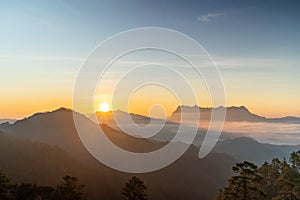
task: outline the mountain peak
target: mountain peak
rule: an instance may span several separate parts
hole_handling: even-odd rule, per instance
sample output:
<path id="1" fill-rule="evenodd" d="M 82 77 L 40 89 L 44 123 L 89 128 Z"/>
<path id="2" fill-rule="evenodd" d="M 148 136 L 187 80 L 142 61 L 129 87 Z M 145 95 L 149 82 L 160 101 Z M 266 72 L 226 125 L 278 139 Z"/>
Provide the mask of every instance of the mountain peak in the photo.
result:
<path id="1" fill-rule="evenodd" d="M 227 109 L 238 110 L 246 111 L 250 113 L 250 111 L 248 110 L 249 109 L 244 106 L 229 106 L 231 107 L 226 107 Z"/>
<path id="2" fill-rule="evenodd" d="M 226 121 L 245 121 L 254 122 L 265 121 L 267 120 L 263 117 L 259 116 L 252 113 L 244 106 L 234 106 L 226 107 L 222 106 L 216 107 L 207 107 L 191 106 L 181 105 L 183 106 L 178 106 L 177 108 L 169 119 L 172 121 L 177 120 L 181 117 L 180 115 L 182 112 L 192 114 L 196 112 L 200 112 L 200 116 L 201 120 L 211 120 L 211 115 L 212 111 L 217 112 L 218 112 L 225 109 L 226 111 Z"/>
<path id="3" fill-rule="evenodd" d="M 61 107 L 60 108 L 50 111 L 39 112 L 35 113 L 32 115 L 19 120 L 17 120 L 13 123 L 16 124 L 23 122 L 27 120 L 30 120 L 35 119 L 48 114 L 63 113 L 76 112 L 69 108 Z"/>
<path id="4" fill-rule="evenodd" d="M 174 113 L 178 112 L 182 112 L 197 111 L 201 110 L 202 111 L 206 111 L 204 110 L 211 111 L 212 109 L 215 110 L 225 109 L 230 110 L 238 110 L 245 111 L 250 113 L 250 111 L 244 106 L 234 106 L 226 107 L 222 106 L 216 107 L 201 107 L 196 105 L 192 106 L 183 105 L 179 105 L 174 112 Z"/>
<path id="5" fill-rule="evenodd" d="M 64 107 L 61 107 L 55 110 L 49 112 L 53 112 L 66 111 L 74 111 L 72 109 Z"/>

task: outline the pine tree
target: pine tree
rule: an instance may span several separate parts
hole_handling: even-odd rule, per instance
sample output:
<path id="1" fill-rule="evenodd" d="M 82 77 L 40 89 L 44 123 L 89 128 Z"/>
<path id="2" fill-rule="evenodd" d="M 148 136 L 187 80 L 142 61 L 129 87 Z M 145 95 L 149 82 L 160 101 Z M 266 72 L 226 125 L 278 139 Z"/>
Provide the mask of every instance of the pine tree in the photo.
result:
<path id="1" fill-rule="evenodd" d="M 265 199 L 267 199 L 271 200 L 277 193 L 277 180 L 280 176 L 280 161 L 275 159 L 273 159 L 271 163 L 265 162 L 258 170 L 262 177 L 263 178 L 259 185 L 266 195 Z"/>
<path id="2" fill-rule="evenodd" d="M 277 200 L 280 199 L 299 200 L 300 198 L 299 188 L 300 186 L 300 175 L 298 169 L 298 165 L 297 161 L 299 158 L 297 153 L 293 152 L 291 155 L 290 160 L 292 164 L 290 166 L 284 158 L 281 170 L 281 174 L 277 181 L 278 192 L 276 198 L 273 198 Z"/>
<path id="3" fill-rule="evenodd" d="M 125 184 L 125 187 L 121 189 L 121 193 L 125 198 L 127 200 L 146 200 L 148 199 L 146 191 L 147 190 L 147 186 L 143 183 L 145 182 L 139 178 L 135 176 L 132 177 L 132 178 L 128 180 Z"/>
<path id="4" fill-rule="evenodd" d="M 274 158 L 270 163 L 266 162 L 259 168 L 255 165 L 249 162 L 245 161 L 241 163 L 237 163 L 233 168 L 234 172 L 238 174 L 231 177 L 228 182 L 228 187 L 224 188 L 225 189 L 219 191 L 217 198 L 219 200 L 243 200 L 247 199 L 266 200 L 300 200 L 300 151 L 292 152 L 290 156 L 289 163 L 284 157 L 281 162 L 278 158 Z"/>
<path id="5" fill-rule="evenodd" d="M 56 200 L 83 200 L 84 190 L 84 185 L 79 184 L 79 181 L 77 177 L 74 177 L 66 176 L 64 177 L 63 178 L 64 182 L 60 185 L 58 185 L 52 195 L 51 199 Z"/>
<path id="6" fill-rule="evenodd" d="M 0 173 L 0 198 L 1 200 L 3 199 L 7 199 L 7 197 L 9 193 L 10 187 L 9 180 L 6 176 L 1 170 Z"/>
<path id="7" fill-rule="evenodd" d="M 297 169 L 299 172 L 300 168 L 300 151 L 296 151 L 298 152 L 292 152 L 290 156 L 290 162 L 291 162 L 293 167 Z"/>
<path id="8" fill-rule="evenodd" d="M 223 199 L 234 199 L 238 200 L 243 199 L 241 200 L 256 199 L 265 196 L 264 192 L 259 188 L 259 184 L 262 179 L 261 175 L 258 173 L 257 166 L 251 162 L 245 161 L 244 162 L 238 163 L 234 165 L 232 169 L 237 175 L 233 176 L 230 178 L 228 187 L 224 189 L 225 198 Z"/>

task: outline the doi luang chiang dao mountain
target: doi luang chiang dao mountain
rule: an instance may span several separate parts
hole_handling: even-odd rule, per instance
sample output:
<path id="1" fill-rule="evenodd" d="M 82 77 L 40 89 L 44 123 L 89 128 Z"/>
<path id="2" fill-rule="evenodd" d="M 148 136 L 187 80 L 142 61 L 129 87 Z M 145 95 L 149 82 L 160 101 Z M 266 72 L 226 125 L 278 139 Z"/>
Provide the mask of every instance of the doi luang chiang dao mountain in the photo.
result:
<path id="1" fill-rule="evenodd" d="M 300 200 L 300 194 L 300 69 L 299 65 L 300 43 L 300 3 L 296 1 L 233 1 L 209 0 L 167 1 L 126 0 L 98 1 L 21 1 L 14 0 L 0 2 L 0 152 L 0 200 L 97 200 L 102 199 L 119 200 L 197 200 Z"/>

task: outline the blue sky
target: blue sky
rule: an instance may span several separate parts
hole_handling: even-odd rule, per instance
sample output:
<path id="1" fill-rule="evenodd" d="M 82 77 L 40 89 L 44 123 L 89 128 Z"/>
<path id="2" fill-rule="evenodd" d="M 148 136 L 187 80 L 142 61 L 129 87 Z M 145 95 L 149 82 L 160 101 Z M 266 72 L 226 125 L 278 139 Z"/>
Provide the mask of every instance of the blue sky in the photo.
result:
<path id="1" fill-rule="evenodd" d="M 179 31 L 193 38 L 205 47 L 216 62 L 222 73 L 227 91 L 228 104 L 245 105 L 259 114 L 270 116 L 293 115 L 300 115 L 299 68 L 300 54 L 300 1 L 235 1 L 231 0 L 225 1 L 144 1 L 136 0 L 118 1 L 114 0 L 96 1 L 12 1 L 0 1 L 0 68 L 2 72 L 0 76 L 0 83 L 3 96 L 0 117 L 19 117 L 41 110 L 52 109 L 59 105 L 69 107 L 71 103 L 71 98 L 74 80 L 82 61 L 96 45 L 112 35 L 129 29 L 148 26 L 163 27 Z M 32 106 L 32 99 L 27 96 L 38 99 L 44 104 L 48 104 L 47 98 L 52 99 L 53 105 L 48 107 L 41 105 Z M 34 106 L 32 111 L 19 109 L 20 102 L 28 107 Z M 16 110 L 7 108 L 15 104 Z M 10 101 L 12 97 L 15 102 Z"/>
<path id="2" fill-rule="evenodd" d="M 296 40 L 300 34 L 299 17 L 300 2 L 294 1 L 183 1 L 141 1 L 137 0 L 121 1 L 110 1 L 4 1 L 0 2 L 1 10 L 1 53 L 14 54 L 26 54 L 78 55 L 85 56 L 88 51 L 100 42 L 113 34 L 133 28 L 148 26 L 166 27 L 180 31 L 192 37 L 205 46 L 211 54 L 230 56 L 238 56 L 261 55 L 273 57 L 284 55 L 292 58 L 299 55 L 300 43 Z"/>

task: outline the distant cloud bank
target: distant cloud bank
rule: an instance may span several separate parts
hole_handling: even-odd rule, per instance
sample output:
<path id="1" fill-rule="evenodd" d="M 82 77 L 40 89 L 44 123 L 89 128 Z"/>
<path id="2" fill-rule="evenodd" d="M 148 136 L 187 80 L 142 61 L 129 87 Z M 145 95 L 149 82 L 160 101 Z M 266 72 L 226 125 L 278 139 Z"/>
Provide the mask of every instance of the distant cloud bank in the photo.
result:
<path id="1" fill-rule="evenodd" d="M 221 12 L 217 13 L 209 13 L 205 15 L 198 16 L 197 19 L 198 21 L 203 22 L 208 22 L 216 18 L 223 16 L 225 13 Z"/>

